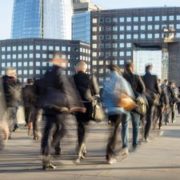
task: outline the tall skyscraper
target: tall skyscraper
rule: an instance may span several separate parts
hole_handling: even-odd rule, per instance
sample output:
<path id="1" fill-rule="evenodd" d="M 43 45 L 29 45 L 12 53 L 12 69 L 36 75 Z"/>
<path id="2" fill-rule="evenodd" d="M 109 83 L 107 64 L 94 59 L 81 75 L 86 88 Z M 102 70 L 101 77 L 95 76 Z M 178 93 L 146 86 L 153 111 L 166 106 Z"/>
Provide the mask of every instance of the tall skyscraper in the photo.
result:
<path id="1" fill-rule="evenodd" d="M 15 0 L 14 3 L 13 19 L 12 28 L 12 37 L 13 39 L 24 38 L 41 38 L 62 39 L 71 39 L 71 32 L 72 18 L 73 8 L 72 1 L 70 0 Z"/>

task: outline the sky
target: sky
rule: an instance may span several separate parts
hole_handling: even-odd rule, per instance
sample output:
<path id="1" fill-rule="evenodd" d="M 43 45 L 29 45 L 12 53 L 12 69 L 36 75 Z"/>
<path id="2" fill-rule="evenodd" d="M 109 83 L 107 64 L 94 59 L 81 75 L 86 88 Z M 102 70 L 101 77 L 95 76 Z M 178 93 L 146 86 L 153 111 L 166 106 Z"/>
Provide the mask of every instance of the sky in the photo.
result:
<path id="1" fill-rule="evenodd" d="M 179 6 L 180 8 L 180 0 L 92 0 L 92 2 L 97 3 L 95 4 L 99 5 L 105 9 L 110 9 L 127 8 L 132 7 L 130 8 L 137 7 L 161 7 L 166 5 L 167 6 Z M 13 1 L 15 0 L 0 0 L 0 40 L 5 39 L 9 39 L 11 34 L 11 25 L 13 6 Z"/>

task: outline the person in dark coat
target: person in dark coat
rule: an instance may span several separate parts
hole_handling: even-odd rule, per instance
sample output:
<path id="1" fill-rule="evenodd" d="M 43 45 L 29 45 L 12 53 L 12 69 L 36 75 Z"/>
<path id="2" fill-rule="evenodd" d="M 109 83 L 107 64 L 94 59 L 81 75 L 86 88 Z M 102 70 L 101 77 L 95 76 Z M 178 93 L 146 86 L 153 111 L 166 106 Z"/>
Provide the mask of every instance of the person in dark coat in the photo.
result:
<path id="1" fill-rule="evenodd" d="M 147 100 L 148 100 L 148 108 L 146 116 L 146 120 L 144 136 L 145 141 L 147 142 L 150 140 L 148 139 L 151 127 L 152 121 L 153 123 L 154 112 L 155 104 L 158 99 L 158 98 L 160 95 L 160 89 L 158 84 L 158 80 L 156 75 L 152 75 L 151 73 L 152 69 L 152 65 L 147 65 L 145 69 L 145 74 L 142 78 L 144 82 L 146 88 L 146 92 L 145 92 Z"/>
<path id="2" fill-rule="evenodd" d="M 86 131 L 86 127 L 91 119 L 93 110 L 92 103 L 93 100 L 96 95 L 99 95 L 99 87 L 96 79 L 94 75 L 92 76 L 86 73 L 87 68 L 87 64 L 83 61 L 80 61 L 76 66 L 76 73 L 74 76 L 74 81 L 78 91 L 81 97 L 83 103 L 86 109 L 86 113 L 80 113 L 82 112 L 76 113 L 77 124 L 78 144 L 78 157 L 76 161 L 76 162 L 80 162 L 81 159 L 85 157 L 86 152 L 85 139 Z"/>
<path id="3" fill-rule="evenodd" d="M 2 79 L 4 93 L 5 97 L 5 101 L 7 109 L 7 110 L 9 117 L 9 126 L 10 132 L 15 131 L 18 127 L 17 116 L 17 112 L 19 105 L 21 101 L 21 84 L 19 80 L 17 78 L 16 69 L 15 69 L 11 67 L 6 69 L 6 75 L 3 76 Z"/>
<path id="4" fill-rule="evenodd" d="M 36 96 L 34 92 L 33 79 L 28 79 L 27 82 L 26 86 L 22 88 L 22 92 L 23 100 L 25 115 L 25 121 L 26 125 L 28 128 L 28 133 L 29 135 L 32 128 L 32 124 L 33 120 L 32 115 L 34 111 L 35 107 L 36 100 Z"/>
<path id="5" fill-rule="evenodd" d="M 39 82 L 39 86 L 41 94 L 39 98 L 39 102 L 40 106 L 43 110 L 43 119 L 45 124 L 42 137 L 41 143 L 41 147 L 43 158 L 42 165 L 44 170 L 49 169 L 56 169 L 55 165 L 51 162 L 50 155 L 51 146 L 57 147 L 60 143 L 60 141 L 63 137 L 65 133 L 65 122 L 68 118 L 70 113 L 76 111 L 84 111 L 84 108 L 79 101 L 79 99 L 69 79 L 65 74 L 65 70 L 67 66 L 68 61 L 62 57 L 64 56 L 60 53 L 55 53 L 51 62 L 52 62 L 53 66 L 47 71 L 43 77 Z M 55 131 L 53 132 L 54 127 L 55 127 Z"/>
<path id="6" fill-rule="evenodd" d="M 129 83 L 130 84 L 135 96 L 135 98 L 137 98 L 145 93 L 145 87 L 144 83 L 139 75 L 134 74 L 134 66 L 132 62 L 128 62 L 125 67 L 125 71 L 123 75 L 123 76 Z M 132 126 L 133 134 L 132 132 L 133 137 L 132 146 L 134 150 L 135 150 L 138 144 L 139 125 L 140 123 L 140 115 L 139 113 L 135 111 L 132 111 L 130 112 L 131 116 Z"/>

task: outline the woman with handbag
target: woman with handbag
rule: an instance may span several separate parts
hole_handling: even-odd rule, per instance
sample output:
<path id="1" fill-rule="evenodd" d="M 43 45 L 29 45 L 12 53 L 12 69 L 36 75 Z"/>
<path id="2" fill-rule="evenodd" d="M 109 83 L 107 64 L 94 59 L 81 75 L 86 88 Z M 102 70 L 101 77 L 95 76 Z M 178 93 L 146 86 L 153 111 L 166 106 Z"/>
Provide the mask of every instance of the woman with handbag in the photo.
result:
<path id="1" fill-rule="evenodd" d="M 128 153 L 128 126 L 129 112 L 124 109 L 128 108 L 131 109 L 135 104 L 132 98 L 134 97 L 133 91 L 125 79 L 121 75 L 119 67 L 115 65 L 110 65 L 109 68 L 110 72 L 108 77 L 104 84 L 102 95 L 103 104 L 106 110 L 108 117 L 108 119 L 111 123 L 111 127 L 112 127 L 110 136 L 107 144 L 106 153 L 106 159 L 109 164 L 112 164 L 116 162 L 115 151 L 115 149 L 117 134 L 120 123 L 122 123 L 121 137 L 122 139 L 122 155 L 127 157 Z"/>
<path id="2" fill-rule="evenodd" d="M 93 100 L 96 95 L 99 95 L 99 87 L 96 79 L 94 75 L 92 76 L 86 73 L 87 69 L 87 64 L 83 61 L 81 61 L 76 65 L 75 70 L 76 68 L 76 73 L 74 76 L 74 81 L 78 91 L 80 95 L 84 105 L 86 109 L 86 111 L 85 113 L 81 113 L 81 112 L 76 113 L 77 125 L 78 145 L 77 154 L 78 152 L 78 157 L 76 161 L 78 163 L 79 163 L 81 159 L 85 158 L 86 153 L 85 139 L 86 131 L 86 127 L 91 119 L 92 118 L 93 110 Z"/>

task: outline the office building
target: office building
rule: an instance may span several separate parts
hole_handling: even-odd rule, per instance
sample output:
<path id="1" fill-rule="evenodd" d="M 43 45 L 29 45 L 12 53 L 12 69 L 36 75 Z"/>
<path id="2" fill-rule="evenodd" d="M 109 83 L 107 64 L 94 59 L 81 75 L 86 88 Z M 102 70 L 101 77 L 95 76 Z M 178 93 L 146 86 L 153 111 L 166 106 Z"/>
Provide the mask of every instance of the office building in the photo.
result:
<path id="1" fill-rule="evenodd" d="M 5 40 L 0 41 L 0 69 L 1 75 L 5 75 L 5 69 L 8 67 L 13 67 L 17 69 L 18 76 L 22 82 L 26 82 L 27 78 L 38 78 L 42 76 L 46 72 L 47 68 L 51 66 L 50 59 L 52 59 L 54 52 L 62 52 L 69 61 L 67 71 L 66 71 L 68 75 L 72 75 L 74 72 L 74 67 L 76 63 L 80 60 L 84 60 L 88 65 L 88 72 L 90 72 L 90 48 L 88 44 L 77 41 L 62 40 L 46 39 L 30 38 L 28 39 Z"/>
<path id="2" fill-rule="evenodd" d="M 91 55 L 92 69 L 97 75 L 100 82 L 103 80 L 107 71 L 107 65 L 113 62 L 121 67 L 123 67 L 128 60 L 134 61 L 135 66 L 138 73 L 143 74 L 142 68 L 144 69 L 145 64 L 152 63 L 154 67 L 154 73 L 158 75 L 161 79 L 167 78 L 170 80 L 174 80 L 180 85 L 179 73 L 180 65 L 180 7 L 164 7 L 160 8 L 144 8 L 126 9 L 95 11 L 91 12 Z"/>
<path id="3" fill-rule="evenodd" d="M 12 38 L 14 39 L 25 38 L 43 38 L 58 39 L 62 39 L 71 40 L 72 32 L 71 33 L 72 25 L 72 19 L 73 5 L 71 0 L 15 0 L 14 3 L 13 15 L 12 22 Z"/>

